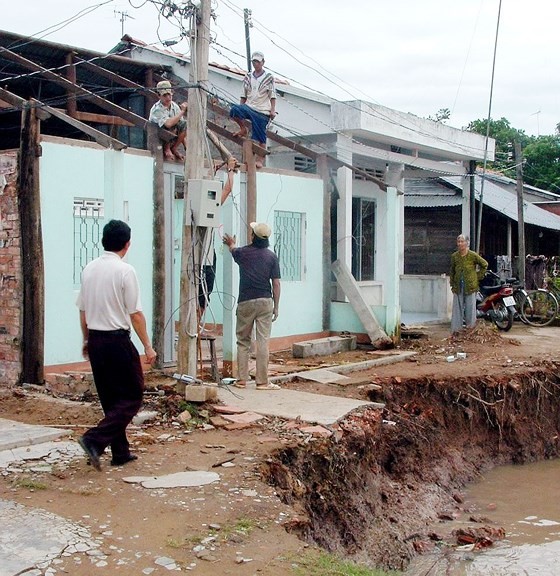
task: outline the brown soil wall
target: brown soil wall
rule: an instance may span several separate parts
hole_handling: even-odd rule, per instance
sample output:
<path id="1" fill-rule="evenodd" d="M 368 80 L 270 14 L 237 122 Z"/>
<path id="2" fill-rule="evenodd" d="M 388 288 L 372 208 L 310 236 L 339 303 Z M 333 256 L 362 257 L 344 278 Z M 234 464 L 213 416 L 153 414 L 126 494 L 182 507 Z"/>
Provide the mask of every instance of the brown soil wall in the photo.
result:
<path id="1" fill-rule="evenodd" d="M 560 382 L 557 363 L 549 363 L 539 368 L 506 375 L 439 380 L 432 378 L 411 379 L 385 386 L 382 391 L 372 393 L 371 400 L 387 402 L 384 411 L 368 409 L 351 415 L 340 424 L 340 432 L 333 437 L 310 446 L 299 445 L 277 450 L 263 466 L 262 472 L 267 481 L 275 486 L 283 499 L 301 511 L 301 521 L 292 523 L 292 529 L 309 541 L 367 564 L 403 570 L 415 553 L 415 541 L 426 538 L 427 527 L 437 519 L 455 513 L 462 500 L 459 491 L 466 483 L 476 480 L 479 473 L 495 465 L 510 463 L 520 464 L 559 456 Z"/>

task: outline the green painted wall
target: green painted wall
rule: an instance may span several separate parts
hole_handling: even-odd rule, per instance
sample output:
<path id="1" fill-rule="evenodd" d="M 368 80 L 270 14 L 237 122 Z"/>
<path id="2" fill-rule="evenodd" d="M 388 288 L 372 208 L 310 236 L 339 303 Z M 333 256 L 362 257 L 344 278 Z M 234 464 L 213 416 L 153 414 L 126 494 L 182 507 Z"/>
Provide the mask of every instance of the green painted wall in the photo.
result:
<path id="1" fill-rule="evenodd" d="M 140 283 L 144 312 L 151 332 L 152 304 L 152 272 L 153 180 L 153 159 L 148 155 L 113 151 L 87 145 L 71 145 L 61 142 L 43 141 L 40 163 L 41 208 L 45 269 L 45 365 L 75 362 L 83 360 L 81 356 L 81 335 L 78 310 L 75 304 L 79 287 L 73 280 L 74 236 L 73 202 L 75 198 L 95 198 L 105 200 L 105 222 L 112 218 L 124 219 L 132 227 L 132 241 L 130 250 L 126 258 L 136 269 Z"/>

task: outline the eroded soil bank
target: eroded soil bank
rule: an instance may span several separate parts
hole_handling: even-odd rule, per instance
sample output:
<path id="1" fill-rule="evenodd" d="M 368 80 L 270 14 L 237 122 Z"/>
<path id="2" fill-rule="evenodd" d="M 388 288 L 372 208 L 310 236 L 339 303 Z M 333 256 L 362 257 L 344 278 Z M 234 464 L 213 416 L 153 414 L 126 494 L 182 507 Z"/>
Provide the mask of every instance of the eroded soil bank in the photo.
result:
<path id="1" fill-rule="evenodd" d="M 77 555 L 62 559 L 58 570 L 77 576 L 96 574 L 136 575 L 154 567 L 157 575 L 168 571 L 154 564 L 156 556 L 171 557 L 179 566 L 203 576 L 219 574 L 282 576 L 294 573 L 310 542 L 365 564 L 399 569 L 405 567 L 413 555 L 423 553 L 446 541 L 454 522 L 449 521 L 465 508 L 461 488 L 489 467 L 507 462 L 524 463 L 557 456 L 560 403 L 557 353 L 560 328 L 533 330 L 516 325 L 506 338 L 484 325 L 459 339 L 449 337 L 448 328 L 430 332 L 427 338 L 402 345 L 419 353 L 408 361 L 353 373 L 343 385 L 333 385 L 297 380 L 284 385 L 299 390 L 385 402 L 385 410 L 358 410 L 332 428 L 331 438 L 315 437 L 298 429 L 299 423 L 268 417 L 246 428 L 227 430 L 217 422 L 213 404 L 201 406 L 190 424 L 183 424 L 176 418 L 185 405 L 181 396 L 172 393 L 172 378 L 150 378 L 150 387 L 159 391 L 146 396 L 144 409 L 157 411 L 159 417 L 131 430 L 131 442 L 140 459 L 123 469 L 105 464 L 102 474 L 87 466 L 83 457 L 58 462 L 49 470 L 32 462 L 0 475 L 0 498 L 61 515 L 91 530 L 107 557 L 105 568 L 92 568 L 91 559 Z M 67 427 L 75 438 L 100 418 L 101 409 L 91 398 L 69 401 L 15 387 L 0 391 L 0 416 L 23 422 Z M 123 481 L 124 476 L 172 474 L 184 470 L 218 470 L 219 483 L 192 489 L 149 490 Z M 363 352 L 313 359 L 319 367 L 371 359 L 369 352 Z M 273 362 L 286 370 L 298 371 L 289 353 L 274 356 Z M 468 358 L 450 364 L 445 358 L 462 351 Z"/>
<path id="2" fill-rule="evenodd" d="M 292 522 L 289 528 L 305 539 L 326 549 L 347 555 L 360 562 L 395 569 L 404 569 L 413 555 L 434 548 L 433 540 L 445 539 L 445 519 L 451 520 L 461 509 L 463 500 L 460 491 L 466 483 L 476 480 L 479 473 L 492 466 L 508 463 L 521 464 L 559 456 L 560 403 L 558 365 L 550 361 L 539 368 L 531 368 L 512 373 L 438 380 L 432 377 L 385 382 L 381 390 L 368 392 L 371 400 L 387 402 L 384 412 L 371 410 L 352 416 L 342 423 L 340 434 L 309 446 L 297 445 L 275 451 L 261 467 L 265 479 L 274 485 L 284 501 L 300 510 L 300 521 Z M 430 526 L 439 518 L 443 522 L 435 534 Z"/>

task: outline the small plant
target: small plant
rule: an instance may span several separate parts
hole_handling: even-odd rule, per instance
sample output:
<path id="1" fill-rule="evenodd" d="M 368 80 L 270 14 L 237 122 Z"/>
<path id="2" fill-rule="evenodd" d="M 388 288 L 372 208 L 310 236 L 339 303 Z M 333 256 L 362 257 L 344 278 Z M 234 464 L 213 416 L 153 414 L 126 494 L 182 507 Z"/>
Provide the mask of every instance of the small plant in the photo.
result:
<path id="1" fill-rule="evenodd" d="M 45 490 L 48 488 L 47 484 L 33 479 L 28 477 L 23 477 L 19 478 L 16 478 L 12 483 L 13 486 L 19 488 L 23 488 L 31 490 Z"/>
<path id="2" fill-rule="evenodd" d="M 180 541 L 173 538 L 168 538 L 166 541 L 166 546 L 170 548 L 177 549 L 183 548 L 186 544 L 186 540 Z"/>
<path id="3" fill-rule="evenodd" d="M 221 527 L 219 531 L 220 535 L 223 540 L 227 540 L 234 534 L 238 534 L 244 536 L 248 536 L 256 527 L 261 527 L 259 523 L 255 520 L 245 517 L 240 518 L 232 524 L 229 524 Z M 213 534 L 217 534 L 217 531 L 212 531 Z"/>
<path id="4" fill-rule="evenodd" d="M 292 570 L 295 575 L 300 576 L 396 576 L 398 572 L 387 572 L 362 566 L 350 561 L 342 559 L 332 554 L 326 552 L 315 550 L 311 550 L 296 558 L 291 558 Z"/>

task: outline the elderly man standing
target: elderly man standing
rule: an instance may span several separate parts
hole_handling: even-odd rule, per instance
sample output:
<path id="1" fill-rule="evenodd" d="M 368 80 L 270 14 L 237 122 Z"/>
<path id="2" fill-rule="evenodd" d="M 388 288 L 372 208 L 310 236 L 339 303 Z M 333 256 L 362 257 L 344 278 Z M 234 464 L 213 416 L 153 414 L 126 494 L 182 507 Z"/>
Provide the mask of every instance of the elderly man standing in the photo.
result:
<path id="1" fill-rule="evenodd" d="M 177 134 L 177 138 L 171 142 L 164 143 L 164 155 L 167 160 L 176 160 L 184 161 L 184 157 L 178 150 L 178 146 L 182 144 L 185 145 L 186 130 L 187 124 L 185 117 L 187 106 L 186 101 L 179 105 L 173 101 L 171 83 L 168 81 L 162 81 L 157 84 L 156 89 L 158 93 L 159 99 L 151 108 L 149 116 L 149 121 L 157 124 L 160 128 L 164 128 L 173 131 Z"/>
<path id="2" fill-rule="evenodd" d="M 235 135 L 246 138 L 248 134 L 243 120 L 250 120 L 252 127 L 251 138 L 265 147 L 267 139 L 266 133 L 268 124 L 276 115 L 276 94 L 273 74 L 264 69 L 264 56 L 262 52 L 253 52 L 252 57 L 253 72 L 246 75 L 243 81 L 243 93 L 240 99 L 240 104 L 231 106 L 230 117 L 239 125 L 240 129 Z M 262 161 L 257 161 L 257 167 L 262 167 Z"/>
<path id="3" fill-rule="evenodd" d="M 138 459 L 131 451 L 125 430 L 141 406 L 144 387 L 143 372 L 138 351 L 130 339 L 130 331 L 132 326 L 144 347 L 146 362 L 155 362 L 156 354 L 151 345 L 140 300 L 139 286 L 134 268 L 123 260 L 130 246 L 131 229 L 126 223 L 119 220 L 110 220 L 103 229 L 102 242 L 105 252 L 86 266 L 83 271 L 80 291 L 77 302 L 80 312 L 80 321 L 83 337 L 83 355 L 90 360 L 95 384 L 105 417 L 94 427 L 86 431 L 78 442 L 95 468 L 101 470 L 100 457 L 109 445 L 112 453 L 111 465 L 119 466 Z"/>
<path id="4" fill-rule="evenodd" d="M 252 244 L 239 248 L 235 247 L 236 238 L 224 233 L 223 241 L 228 247 L 240 270 L 239 294 L 236 315 L 237 356 L 239 377 L 236 386 L 244 389 L 249 379 L 249 371 L 248 367 L 253 327 L 256 334 L 256 377 L 255 381 L 257 390 L 276 390 L 280 387 L 268 381 L 269 342 L 272 324 L 277 319 L 280 294 L 280 275 L 279 262 L 275 253 L 268 249 L 271 230 L 267 223 L 250 223 L 252 231 Z"/>

